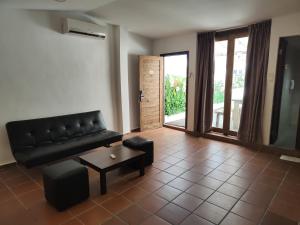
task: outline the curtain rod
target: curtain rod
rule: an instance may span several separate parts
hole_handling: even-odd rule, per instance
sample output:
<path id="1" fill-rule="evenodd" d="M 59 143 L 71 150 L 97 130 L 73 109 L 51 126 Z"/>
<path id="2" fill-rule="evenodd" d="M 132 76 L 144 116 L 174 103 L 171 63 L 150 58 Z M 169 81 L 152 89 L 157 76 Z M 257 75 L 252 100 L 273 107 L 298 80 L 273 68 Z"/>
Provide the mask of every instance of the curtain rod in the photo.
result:
<path id="1" fill-rule="evenodd" d="M 245 25 L 247 26 L 242 26 L 227 28 L 214 31 L 217 33 L 222 32 L 223 32 L 227 31 L 240 29 L 244 29 L 248 28 L 249 25 Z"/>
<path id="2" fill-rule="evenodd" d="M 254 23 L 250 23 L 246 25 L 243 25 L 234 27 L 230 27 L 222 29 L 216 30 L 200 31 L 196 32 L 199 34 L 203 33 L 212 32 L 220 33 L 232 30 L 245 29 L 249 27 L 251 25 L 264 22 L 267 21 L 272 21 L 272 19 L 265 19 L 267 20 L 262 20 L 258 22 Z"/>
<path id="3" fill-rule="evenodd" d="M 247 26 L 242 26 L 227 28 L 216 30 L 199 31 L 196 33 L 200 34 L 203 33 L 207 33 L 211 32 L 220 33 L 228 31 L 241 29 L 245 29 L 250 25 L 245 25 Z"/>
<path id="4" fill-rule="evenodd" d="M 262 20 L 254 23 L 250 23 L 246 25 L 244 25 L 233 27 L 227 28 L 216 30 L 215 31 L 216 33 L 228 31 L 238 29 L 243 29 L 249 27 L 250 25 L 260 23 L 266 21 L 271 20 L 273 19 L 264 19 L 266 20 Z"/>

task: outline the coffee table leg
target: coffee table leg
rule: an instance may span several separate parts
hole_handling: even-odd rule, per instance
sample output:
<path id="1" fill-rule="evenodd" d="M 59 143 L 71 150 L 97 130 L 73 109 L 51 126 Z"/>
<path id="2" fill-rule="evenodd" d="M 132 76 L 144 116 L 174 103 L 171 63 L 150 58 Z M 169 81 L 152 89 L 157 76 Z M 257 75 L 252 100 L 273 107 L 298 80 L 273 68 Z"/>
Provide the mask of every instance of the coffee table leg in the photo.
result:
<path id="1" fill-rule="evenodd" d="M 101 192 L 102 196 L 104 193 L 105 195 L 107 191 L 106 178 L 106 173 L 104 172 L 100 172 L 100 180 Z"/>
<path id="2" fill-rule="evenodd" d="M 140 176 L 144 176 L 145 172 L 144 171 L 145 157 L 144 155 L 142 158 L 141 156 L 140 163 Z"/>

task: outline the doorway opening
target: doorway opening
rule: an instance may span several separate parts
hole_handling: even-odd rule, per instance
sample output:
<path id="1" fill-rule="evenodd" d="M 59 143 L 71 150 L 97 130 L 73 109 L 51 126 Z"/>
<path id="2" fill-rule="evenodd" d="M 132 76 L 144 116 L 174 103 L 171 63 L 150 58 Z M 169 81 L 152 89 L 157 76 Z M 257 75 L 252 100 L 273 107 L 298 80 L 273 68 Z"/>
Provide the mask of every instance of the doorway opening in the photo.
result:
<path id="1" fill-rule="evenodd" d="M 189 52 L 185 51 L 186 52 L 179 52 L 164 54 L 160 55 L 164 58 L 164 125 L 167 126 L 186 129 L 187 119 L 187 92 L 188 88 L 187 84 L 188 70 Z"/>
<path id="2" fill-rule="evenodd" d="M 294 36 L 290 37 L 284 37 L 280 38 L 278 55 L 277 68 L 274 93 L 272 119 L 270 141 L 270 145 L 281 148 L 294 150 L 295 149 L 300 150 L 300 100 L 299 102 L 300 94 L 300 75 L 299 77 L 300 69 L 299 63 L 300 51 L 300 36 Z"/>

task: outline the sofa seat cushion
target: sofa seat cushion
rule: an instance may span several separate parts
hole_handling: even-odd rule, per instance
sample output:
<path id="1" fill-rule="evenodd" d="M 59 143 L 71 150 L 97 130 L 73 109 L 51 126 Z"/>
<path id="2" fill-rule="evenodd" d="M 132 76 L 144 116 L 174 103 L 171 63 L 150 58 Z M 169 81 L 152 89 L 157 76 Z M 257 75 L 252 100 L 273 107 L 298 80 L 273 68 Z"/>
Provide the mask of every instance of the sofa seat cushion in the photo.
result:
<path id="1" fill-rule="evenodd" d="M 105 130 L 100 132 L 71 139 L 66 141 L 67 142 L 54 143 L 47 145 L 38 146 L 30 151 L 24 152 L 16 152 L 15 154 L 19 161 L 25 165 L 30 167 L 54 160 L 64 157 L 70 156 L 87 150 L 108 144 L 114 142 L 121 140 L 122 136 L 121 134 L 113 131 Z"/>

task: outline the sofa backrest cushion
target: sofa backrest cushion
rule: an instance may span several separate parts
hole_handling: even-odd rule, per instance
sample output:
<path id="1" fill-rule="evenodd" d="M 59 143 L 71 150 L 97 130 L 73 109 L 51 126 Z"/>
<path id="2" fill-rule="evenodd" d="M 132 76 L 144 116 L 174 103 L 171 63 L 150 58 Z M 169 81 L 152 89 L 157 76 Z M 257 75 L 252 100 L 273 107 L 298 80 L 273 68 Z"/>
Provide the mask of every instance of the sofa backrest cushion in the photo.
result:
<path id="1" fill-rule="evenodd" d="M 10 143 L 13 153 L 20 151 L 25 151 L 33 149 L 38 146 L 51 144 L 55 143 L 66 142 L 67 140 L 102 131 L 107 129 L 106 128 L 101 111 L 92 111 L 90 112 L 67 115 L 52 117 L 28 120 L 8 122 L 6 126 L 7 131 Z"/>

